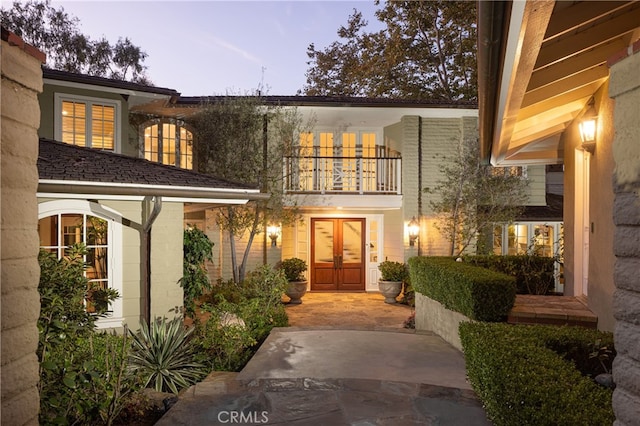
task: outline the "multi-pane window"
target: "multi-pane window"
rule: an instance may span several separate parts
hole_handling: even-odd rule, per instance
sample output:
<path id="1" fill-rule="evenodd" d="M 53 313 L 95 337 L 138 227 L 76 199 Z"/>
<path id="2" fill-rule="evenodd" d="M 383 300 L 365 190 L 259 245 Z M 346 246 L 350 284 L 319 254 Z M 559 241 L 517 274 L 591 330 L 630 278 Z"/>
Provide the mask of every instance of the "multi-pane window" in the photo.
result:
<path id="1" fill-rule="evenodd" d="M 143 154 L 145 159 L 164 164 L 177 166 L 186 169 L 193 169 L 193 133 L 180 124 L 165 122 L 150 124 L 144 128 Z"/>
<path id="2" fill-rule="evenodd" d="M 57 117 L 56 138 L 63 142 L 75 145 L 111 151 L 116 150 L 117 142 L 117 124 L 118 103 L 114 101 L 101 100 L 81 97 L 73 98 L 57 95 L 56 100 Z"/>
<path id="3" fill-rule="evenodd" d="M 38 228 L 41 249 L 51 252 L 58 258 L 63 258 L 70 247 L 75 244 L 82 244 L 86 247 L 87 253 L 84 258 L 86 264 L 85 275 L 88 281 L 86 308 L 89 312 L 103 312 L 107 308 L 108 315 L 98 320 L 98 328 L 120 326 L 122 321 L 122 297 L 114 301 L 108 306 L 96 305 L 91 297 L 92 292 L 99 289 L 115 289 L 122 296 L 121 257 L 116 249 L 121 243 L 122 226 L 118 215 L 98 204 L 80 200 L 58 200 L 40 204 Z"/>
<path id="4" fill-rule="evenodd" d="M 299 143 L 299 190 L 306 191 L 375 191 L 378 186 L 376 178 L 378 166 L 376 139 L 376 134 L 371 132 L 343 132 L 334 134 L 333 132 L 319 132 L 317 133 L 301 133 Z"/>
<path id="5" fill-rule="evenodd" d="M 86 264 L 85 275 L 89 282 L 88 294 L 97 289 L 107 289 L 109 285 L 109 272 L 110 268 L 109 261 L 110 254 L 109 243 L 109 224 L 105 219 L 87 214 L 69 213 L 48 216 L 40 219 L 38 227 L 41 248 L 55 254 L 58 258 L 62 258 L 70 247 L 75 244 L 84 244 L 88 250 L 85 259 Z M 97 311 L 89 296 L 87 300 L 87 311 L 92 312 Z"/>

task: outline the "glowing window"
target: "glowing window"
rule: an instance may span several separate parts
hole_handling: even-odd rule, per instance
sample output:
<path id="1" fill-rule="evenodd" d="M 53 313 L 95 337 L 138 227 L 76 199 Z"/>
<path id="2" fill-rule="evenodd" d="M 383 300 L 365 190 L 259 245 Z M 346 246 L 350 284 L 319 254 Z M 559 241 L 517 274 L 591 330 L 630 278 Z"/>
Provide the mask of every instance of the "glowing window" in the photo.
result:
<path id="1" fill-rule="evenodd" d="M 118 126 L 117 119 L 119 106 L 118 102 L 80 97 L 73 98 L 62 95 L 56 95 L 56 122 L 55 137 L 60 141 L 74 145 L 112 151 L 116 151 L 117 141 L 117 130 Z"/>
<path id="2" fill-rule="evenodd" d="M 144 158 L 150 161 L 159 162 L 163 164 L 171 165 L 186 169 L 193 169 L 193 133 L 180 124 L 166 122 L 150 124 L 144 128 L 143 139 L 143 150 Z"/>

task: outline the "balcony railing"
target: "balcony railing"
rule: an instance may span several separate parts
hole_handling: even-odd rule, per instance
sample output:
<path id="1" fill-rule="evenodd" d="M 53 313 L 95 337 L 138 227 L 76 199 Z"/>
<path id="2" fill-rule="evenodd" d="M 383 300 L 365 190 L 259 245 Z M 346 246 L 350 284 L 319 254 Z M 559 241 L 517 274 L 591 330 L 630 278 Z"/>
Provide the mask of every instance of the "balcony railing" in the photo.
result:
<path id="1" fill-rule="evenodd" d="M 334 157 L 312 156 L 284 157 L 285 192 L 318 193 L 397 194 L 401 194 L 401 158 L 397 157 Z"/>

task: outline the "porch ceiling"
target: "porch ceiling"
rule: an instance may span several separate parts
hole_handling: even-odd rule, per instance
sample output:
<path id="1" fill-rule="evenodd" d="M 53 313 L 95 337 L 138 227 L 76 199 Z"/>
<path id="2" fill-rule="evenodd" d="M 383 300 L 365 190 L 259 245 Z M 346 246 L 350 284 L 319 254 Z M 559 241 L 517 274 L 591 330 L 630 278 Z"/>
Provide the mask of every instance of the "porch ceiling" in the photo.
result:
<path id="1" fill-rule="evenodd" d="M 484 155 L 495 165 L 550 164 L 563 162 L 562 134 L 573 121 L 584 114 L 593 95 L 608 79 L 607 59 L 625 48 L 640 37 L 640 1 L 566 1 L 528 0 L 511 2 L 505 11 L 501 42 L 504 56 L 496 69 L 502 76 L 495 86 L 496 96 L 487 108 L 480 107 L 481 125 L 490 130 L 483 132 Z M 480 67 L 480 78 L 486 78 L 480 85 L 480 97 L 492 97 L 493 93 L 488 93 L 490 72 Z M 487 14 L 496 12 L 479 7 L 479 35 L 482 25 L 488 26 Z M 492 47 L 486 42 L 479 49 Z"/>

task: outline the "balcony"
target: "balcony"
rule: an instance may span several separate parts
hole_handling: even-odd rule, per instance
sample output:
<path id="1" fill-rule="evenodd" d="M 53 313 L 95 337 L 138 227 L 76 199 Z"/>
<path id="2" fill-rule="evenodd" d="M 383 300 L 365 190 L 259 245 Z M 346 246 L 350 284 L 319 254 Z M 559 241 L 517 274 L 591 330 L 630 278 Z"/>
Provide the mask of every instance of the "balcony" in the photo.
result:
<path id="1" fill-rule="evenodd" d="M 401 179 L 401 158 L 396 156 L 356 157 L 319 156 L 292 156 L 284 158 L 283 172 L 285 177 L 284 190 L 289 193 L 328 194 L 342 194 L 346 193 L 357 194 L 379 195 L 386 194 L 400 195 L 402 190 Z"/>

